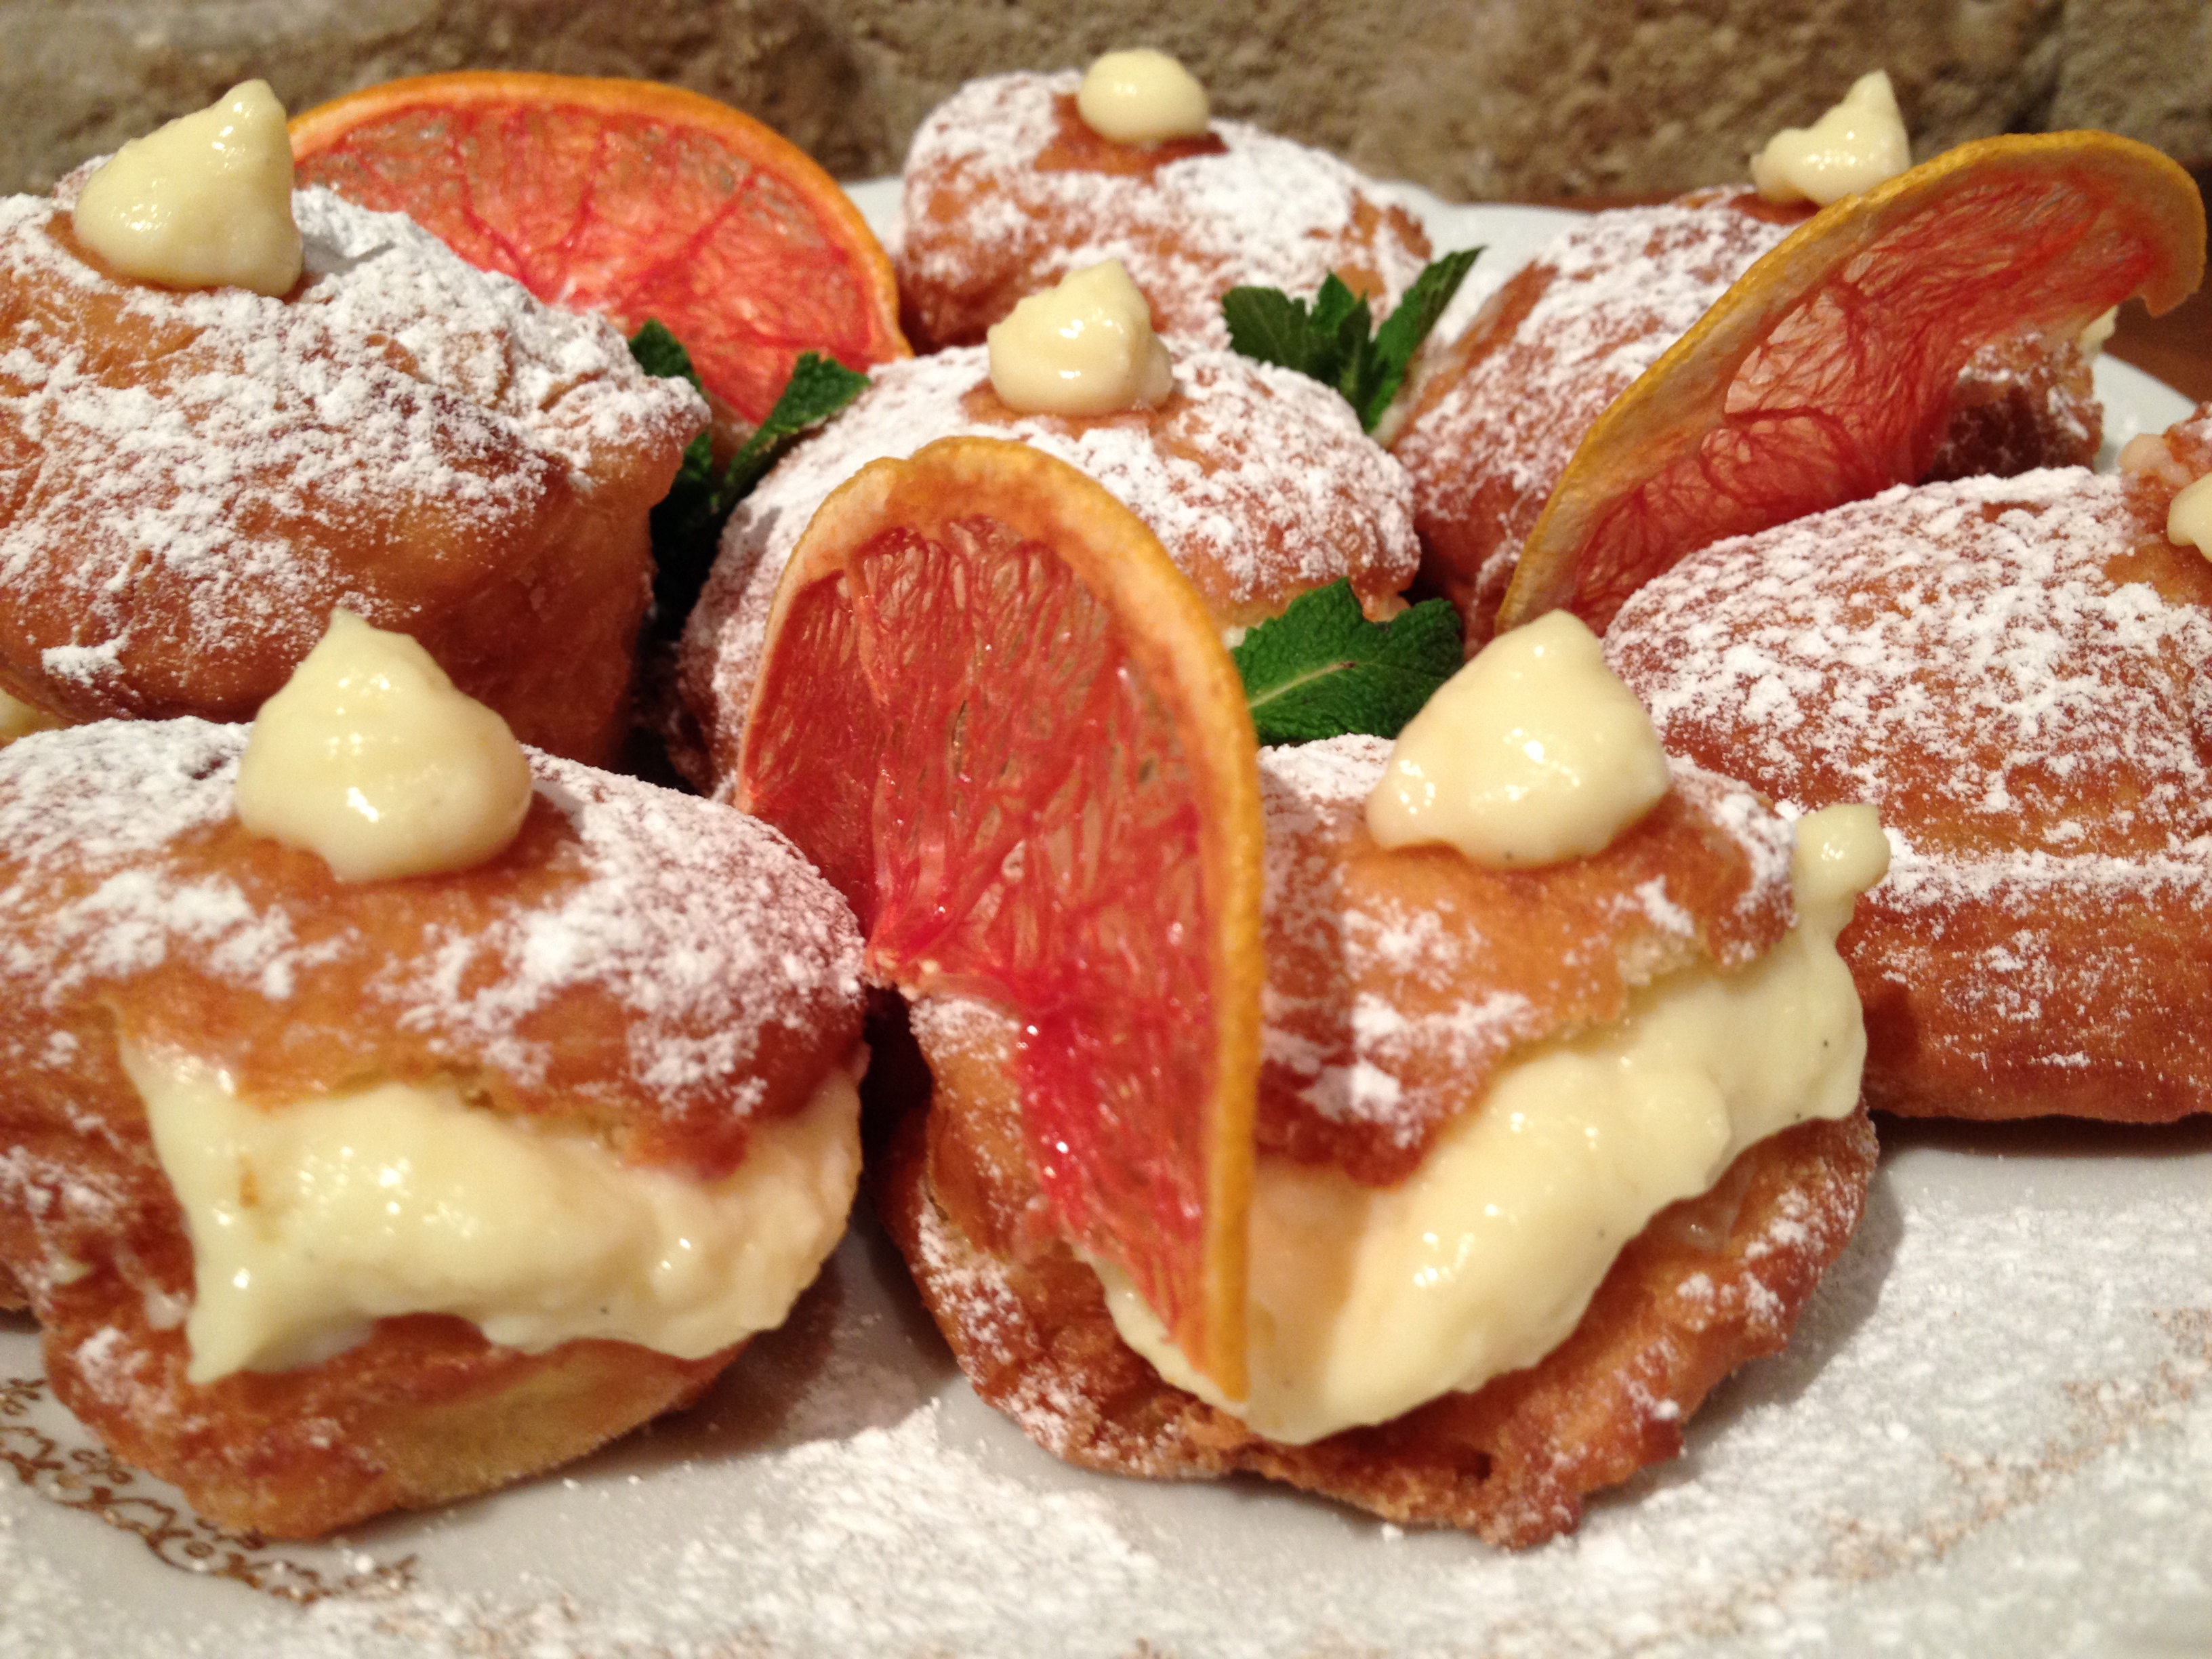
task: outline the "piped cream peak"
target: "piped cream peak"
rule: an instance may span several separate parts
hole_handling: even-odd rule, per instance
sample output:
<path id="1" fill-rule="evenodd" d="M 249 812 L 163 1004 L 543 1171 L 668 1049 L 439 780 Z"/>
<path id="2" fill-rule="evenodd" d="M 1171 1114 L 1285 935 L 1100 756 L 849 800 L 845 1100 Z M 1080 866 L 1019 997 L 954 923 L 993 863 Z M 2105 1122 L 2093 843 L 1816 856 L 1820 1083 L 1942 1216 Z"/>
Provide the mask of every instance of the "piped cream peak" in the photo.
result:
<path id="1" fill-rule="evenodd" d="M 1376 843 L 1387 848 L 1427 843 L 1445 843 L 1492 868 L 1540 866 L 1599 853 L 1653 807 L 1672 786 L 1668 762 L 1648 714 L 1605 664 L 1596 635 L 1569 612 L 1557 611 L 1496 638 L 1448 681 L 1401 732 L 1382 779 L 1368 801 L 1367 822 Z"/>
<path id="2" fill-rule="evenodd" d="M 302 243 L 292 210 L 294 166 L 284 110 L 265 81 L 253 80 L 234 88 L 218 102 L 128 143 L 85 183 L 74 209 L 72 228 L 79 241 L 121 274 L 178 289 L 234 286 L 277 297 L 294 288 L 302 270 Z"/>
<path id="3" fill-rule="evenodd" d="M 987 333 L 989 371 L 994 391 L 1009 408 L 1024 412 L 1098 416 L 1158 404 L 1167 397 L 1173 384 L 1172 361 L 1152 330 L 1149 305 L 1118 259 L 1111 259 L 1072 272 L 1054 288 L 1026 297 Z"/>
<path id="4" fill-rule="evenodd" d="M 1094 61 L 1078 93 L 1078 112 L 1086 125 L 1103 137 L 1123 143 L 1156 143 L 1179 137 L 1203 137 L 1209 130 L 1210 104 L 1204 87 L 1176 58 L 1151 48 L 1108 52 Z"/>
<path id="5" fill-rule="evenodd" d="M 533 787 L 528 759 L 501 715 L 459 691 L 420 644 L 405 635 L 380 630 L 342 609 L 334 612 L 326 635 L 259 712 L 240 764 L 236 791 L 237 816 L 247 830 L 320 855 L 341 880 L 362 881 L 457 872 L 486 862 L 512 842 L 528 810 Z"/>
<path id="6" fill-rule="evenodd" d="M 1774 136 L 1752 161 L 1753 179 L 1761 196 L 1778 203 L 1811 201 L 1823 207 L 1906 172 L 1911 165 L 1909 137 L 1887 72 L 1877 70 L 1858 78 L 1840 101 L 1808 128 L 1786 128 Z"/>

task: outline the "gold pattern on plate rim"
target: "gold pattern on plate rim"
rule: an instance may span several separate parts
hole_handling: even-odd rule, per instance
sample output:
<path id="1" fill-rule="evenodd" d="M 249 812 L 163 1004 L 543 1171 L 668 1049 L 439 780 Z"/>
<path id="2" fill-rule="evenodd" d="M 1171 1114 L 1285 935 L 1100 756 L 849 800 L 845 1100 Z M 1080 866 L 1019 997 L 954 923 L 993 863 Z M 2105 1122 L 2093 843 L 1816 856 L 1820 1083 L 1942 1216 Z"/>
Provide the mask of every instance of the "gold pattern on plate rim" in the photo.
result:
<path id="1" fill-rule="evenodd" d="M 161 1565 L 197 1576 L 229 1579 L 262 1594 L 301 1607 L 333 1598 L 380 1600 L 414 1587 L 417 1558 L 411 1556 L 335 1578 L 319 1568 L 290 1559 L 258 1534 L 226 1531 L 152 1494 L 131 1490 L 145 1478 L 98 1445 L 68 1447 L 25 1420 L 50 1391 L 44 1377 L 0 1377 L 0 1457 L 24 1486 L 61 1507 L 82 1512 L 140 1539 Z"/>

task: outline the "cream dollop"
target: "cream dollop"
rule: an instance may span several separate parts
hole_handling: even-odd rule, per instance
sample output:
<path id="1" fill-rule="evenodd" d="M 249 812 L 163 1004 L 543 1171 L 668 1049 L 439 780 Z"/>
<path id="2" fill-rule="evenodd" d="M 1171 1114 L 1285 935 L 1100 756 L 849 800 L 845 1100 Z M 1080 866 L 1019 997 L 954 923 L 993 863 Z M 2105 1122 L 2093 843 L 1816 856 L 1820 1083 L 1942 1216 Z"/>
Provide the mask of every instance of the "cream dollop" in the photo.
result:
<path id="1" fill-rule="evenodd" d="M 1205 87 L 1174 57 L 1151 48 L 1108 52 L 1096 60 L 1086 73 L 1078 93 L 1078 111 L 1085 123 L 1104 137 L 1123 143 L 1153 143 L 1174 138 L 1204 136 L 1209 129 L 1210 106 Z"/>
<path id="2" fill-rule="evenodd" d="M 529 761 L 501 715 L 462 693 L 416 641 L 338 610 L 322 640 L 258 713 L 240 763 L 236 790 L 237 817 L 248 830 L 320 855 L 341 880 L 359 881 L 454 872 L 482 864 L 504 849 L 520 828 L 533 792 Z"/>
<path id="3" fill-rule="evenodd" d="M 1823 206 L 1905 173 L 1911 166 L 1909 137 L 1887 72 L 1877 70 L 1858 78 L 1840 101 L 1808 128 L 1786 128 L 1774 136 L 1752 161 L 1753 181 L 1762 196 L 1781 204 L 1809 200 Z"/>
<path id="4" fill-rule="evenodd" d="M 2178 492 L 2170 504 L 2166 529 L 2169 540 L 2177 545 L 2193 546 L 2212 559 L 2212 476 L 2197 479 Z"/>
<path id="5" fill-rule="evenodd" d="M 128 143 L 84 183 L 72 216 L 77 239 L 121 274 L 181 289 L 234 285 L 270 296 L 283 296 L 297 283 L 302 269 L 302 240 L 292 212 L 294 166 L 284 110 L 265 81 L 253 80 L 234 88 L 220 101 Z"/>
<path id="6" fill-rule="evenodd" d="M 1798 924 L 1759 961 L 1734 973 L 1694 967 L 1637 993 L 1619 1021 L 1543 1044 L 1508 1063 L 1445 1129 L 1414 1174 L 1394 1188 L 1364 1187 L 1332 1166 L 1263 1156 L 1256 1172 L 1250 1224 L 1249 1394 L 1231 1401 L 1190 1366 L 1130 1282 L 1109 1266 L 1097 1267 L 1118 1331 L 1164 1376 L 1275 1440 L 1304 1444 L 1351 1426 L 1385 1422 L 1447 1392 L 1468 1391 L 1540 1358 L 1571 1334 L 1620 1250 L 1668 1204 L 1708 1190 L 1746 1148 L 1802 1121 L 1844 1117 L 1856 1103 L 1865 1046 L 1860 1002 L 1833 939 L 1850 919 L 1856 895 L 1882 876 L 1889 849 L 1871 808 L 1849 805 L 1802 819 L 1793 868 Z"/>
<path id="7" fill-rule="evenodd" d="M 1535 867 L 1599 852 L 1655 805 L 1671 786 L 1667 759 L 1647 712 L 1606 665 L 1597 637 L 1571 612 L 1555 611 L 1494 639 L 1448 681 L 1403 729 L 1366 810 L 1370 832 L 1384 848 L 1441 842 L 1492 867 Z"/>
<path id="8" fill-rule="evenodd" d="M 377 1319 L 420 1312 L 458 1315 L 502 1346 L 538 1352 L 581 1337 L 627 1341 L 685 1358 L 699 1358 L 779 1323 L 843 1232 L 860 1170 L 858 1069 L 835 1066 L 805 1109 L 753 1127 L 742 1163 L 718 1182 L 623 1164 L 598 1139 L 473 1106 L 453 1081 L 385 1085 L 273 1104 L 240 1100 L 228 1074 L 189 1059 L 125 1045 L 120 1057 L 144 1104 L 155 1152 L 181 1206 L 193 1250 L 196 1294 L 185 1326 L 191 1382 L 312 1364 L 364 1340 Z"/>
<path id="9" fill-rule="evenodd" d="M 1172 387 L 1172 365 L 1165 348 L 1153 332 L 1149 306 L 1117 258 L 1070 273 L 1054 288 L 1026 297 L 987 333 L 989 372 L 994 391 L 1007 407 L 1024 412 L 1094 416 L 1158 404 Z"/>

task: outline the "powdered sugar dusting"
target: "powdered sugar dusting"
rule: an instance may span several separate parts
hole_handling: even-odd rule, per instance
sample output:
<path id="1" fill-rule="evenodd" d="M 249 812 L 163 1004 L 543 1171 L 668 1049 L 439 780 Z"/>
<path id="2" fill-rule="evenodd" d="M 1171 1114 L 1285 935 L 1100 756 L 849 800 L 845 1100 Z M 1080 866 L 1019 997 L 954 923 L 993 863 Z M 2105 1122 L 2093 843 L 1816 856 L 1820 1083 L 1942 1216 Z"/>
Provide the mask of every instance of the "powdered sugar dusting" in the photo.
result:
<path id="1" fill-rule="evenodd" d="M 719 560 L 685 635 L 681 674 L 687 702 L 711 732 L 722 770 L 734 763 L 738 726 L 756 679 L 773 594 L 799 536 L 829 493 L 872 460 L 907 457 L 936 438 L 981 435 L 1025 441 L 1092 476 L 1144 520 L 1224 622 L 1249 622 L 1279 611 L 1297 592 L 1346 577 L 1370 602 L 1403 588 L 1418 567 L 1409 482 L 1398 465 L 1363 434 L 1347 403 L 1308 377 L 1222 352 L 1193 349 L 1176 356 L 1177 395 L 1158 412 L 1091 419 L 1010 414 L 990 395 L 985 349 L 964 348 L 877 367 L 868 390 L 831 425 L 793 450 L 735 512 L 724 534 Z"/>
<path id="2" fill-rule="evenodd" d="M 969 82 L 931 114 L 917 131 L 905 165 L 906 191 L 895 249 L 902 289 L 957 289 L 976 283 L 979 267 L 1027 273 L 1016 295 L 1048 286 L 1068 271 L 1117 258 L 1152 303 L 1157 327 L 1217 347 L 1229 343 L 1218 299 L 1231 285 L 1258 284 L 1310 296 L 1334 269 L 1347 264 L 1372 269 L 1383 288 L 1376 308 L 1386 313 L 1421 271 L 1429 251 L 1416 225 L 1407 236 L 1376 218 L 1400 205 L 1394 195 L 1334 157 L 1234 120 L 1212 123 L 1223 152 L 1173 160 L 1139 177 L 1036 167 L 1059 131 L 1055 100 L 1074 94 L 1079 75 L 1006 75 Z"/>
<path id="3" fill-rule="evenodd" d="M 938 1404 L 888 1419 L 870 1411 L 806 1443 L 743 1447 L 674 1465 L 622 1453 L 444 1517 L 399 1518 L 347 1545 L 286 1552 L 337 1577 L 414 1558 L 413 1583 L 295 1607 L 162 1567 L 140 1545 L 0 1476 L 0 1629 L 40 1659 L 286 1655 L 286 1659 L 515 1658 L 851 1659 L 953 1651 L 974 1659 L 1054 1652 L 1116 1659 L 1141 1650 L 1281 1659 L 1328 1654 L 1676 1659 L 1850 1652 L 1999 1652 L 2033 1629 L 2060 1656 L 2193 1650 L 2212 1611 L 2212 1519 L 2199 1499 L 2212 1474 L 2212 1318 L 2203 1297 L 2206 1142 L 2166 1134 L 2147 1161 L 2138 1142 L 1911 1144 L 1888 1157 L 1861 1235 L 1823 1283 L 1787 1352 L 1740 1372 L 1687 1427 L 1688 1454 L 1594 1505 L 1579 1535 L 1516 1556 L 1452 1534 L 1408 1533 L 1258 1484 L 1163 1486 L 1091 1475 L 1053 1462 L 950 1378 Z M 839 1330 L 908 1371 L 930 1368 L 879 1306 L 911 1306 L 887 1260 L 883 1284 L 854 1282 Z M 21 1371 L 32 1339 L 0 1327 L 0 1375 Z M 58 1412 L 30 1419 L 68 1435 Z"/>
<path id="4" fill-rule="evenodd" d="M 1722 743 L 1762 787 L 1802 807 L 1854 799 L 1893 805 L 1902 861 L 1893 883 L 1933 879 L 1912 854 L 1954 860 L 1969 882 L 1977 864 L 2033 851 L 2119 883 L 2130 859 L 2201 858 L 2212 839 L 2212 775 L 2203 745 L 2205 691 L 2198 665 L 2212 660 L 2212 620 L 2198 605 L 2166 599 L 2149 580 L 2114 578 L 2106 568 L 2160 530 L 2125 480 L 2066 469 L 1890 490 L 1875 498 L 1696 554 L 1634 595 L 1607 635 L 1607 655 L 1676 746 Z M 2084 787 L 2111 801 L 2084 817 Z"/>
<path id="5" fill-rule="evenodd" d="M 1263 1140 L 1290 1097 L 1326 1122 L 1356 1127 L 1395 1149 L 1412 1151 L 1462 1109 L 1498 1059 L 1517 1045 L 1553 1033 L 1561 1018 L 1555 1005 L 1525 995 L 1498 965 L 1512 942 L 1496 936 L 1499 921 L 1434 908 L 1434 889 L 1348 878 L 1344 851 L 1361 832 L 1366 800 L 1383 775 L 1393 745 L 1382 738 L 1357 736 L 1261 750 L 1260 774 L 1267 829 L 1264 902 L 1271 952 L 1263 997 Z M 1749 865 L 1749 880 L 1736 904 L 1747 917 L 1789 890 L 1795 831 L 1740 785 L 1678 762 L 1675 790 L 1733 841 Z M 1632 921 L 1638 933 L 1692 950 L 1705 929 L 1662 873 L 1607 896 L 1602 914 Z M 1716 951 L 1731 967 L 1757 952 Z"/>
<path id="6" fill-rule="evenodd" d="M 1460 341 L 1437 341 L 1425 353 L 1413 414 L 1393 447 L 1414 478 L 1422 524 L 1501 514 L 1492 536 L 1500 557 L 1514 556 L 1581 440 L 1598 415 L 1697 321 L 1741 275 L 1795 229 L 1796 219 L 1753 210 L 1748 191 L 1711 192 L 1657 206 L 1607 210 L 1563 233 L 1494 298 Z"/>
<path id="7" fill-rule="evenodd" d="M 646 377 L 605 321 L 550 309 L 509 279 L 477 271 L 404 216 L 367 211 L 318 188 L 295 192 L 308 273 L 293 297 L 277 300 L 234 289 L 179 292 L 112 280 L 78 259 L 61 240 L 73 182 L 53 199 L 16 196 L 0 203 L 0 283 L 15 295 L 0 342 L 0 428 L 40 459 L 18 474 L 0 538 L 0 583 L 60 608 L 67 623 L 33 625 L 46 675 L 118 696 L 118 658 L 149 592 L 182 613 L 161 621 L 192 651 L 220 659 L 242 639 L 319 627 L 333 602 L 373 611 L 374 569 L 356 567 L 388 541 L 441 527 L 458 541 L 530 525 L 550 501 L 623 477 L 640 447 L 678 445 L 704 420 L 703 404 L 683 383 Z"/>
<path id="8" fill-rule="evenodd" d="M 629 1094 L 646 1093 L 673 1116 L 709 1100 L 741 1115 L 761 1099 L 762 1085 L 747 1074 L 768 1027 L 854 1016 L 860 996 L 860 939 L 848 909 L 778 833 L 729 809 L 533 753 L 538 793 L 560 809 L 574 830 L 577 879 L 495 911 L 489 926 L 462 931 L 432 919 L 419 951 L 386 956 L 393 945 L 327 927 L 308 902 L 254 900 L 236 880 L 184 862 L 183 839 L 228 820 L 246 728 L 179 722 L 105 724 L 33 736 L 0 751 L 0 839 L 13 867 L 0 901 L 9 976 L 58 1010 L 91 985 L 150 973 L 174 957 L 269 1002 L 284 1002 L 308 977 L 327 971 L 364 980 L 366 1000 L 458 1062 L 494 1067 L 521 1087 L 547 1083 L 559 1034 L 544 1018 L 580 987 L 609 994 L 628 1012 Z M 46 1045 L 6 1059 L 22 1075 L 58 1059 Z M 593 1080 L 563 1079 L 562 1085 L 588 1097 Z"/>

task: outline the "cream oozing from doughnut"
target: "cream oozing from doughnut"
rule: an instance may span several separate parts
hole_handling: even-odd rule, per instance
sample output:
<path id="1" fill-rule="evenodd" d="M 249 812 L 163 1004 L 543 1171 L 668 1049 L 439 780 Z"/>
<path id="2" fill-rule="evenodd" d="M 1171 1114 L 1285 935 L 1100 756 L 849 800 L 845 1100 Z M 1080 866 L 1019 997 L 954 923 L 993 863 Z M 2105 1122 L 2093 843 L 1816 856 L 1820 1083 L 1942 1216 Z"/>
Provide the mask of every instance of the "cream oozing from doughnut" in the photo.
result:
<path id="1" fill-rule="evenodd" d="M 500 1345 L 538 1352 L 582 1337 L 627 1341 L 684 1358 L 700 1358 L 779 1323 L 842 1233 L 860 1165 L 854 1070 L 835 1067 L 801 1111 L 756 1127 L 742 1163 L 719 1181 L 701 1182 L 676 1170 L 624 1165 L 597 1139 L 548 1130 L 474 1106 L 453 1083 L 382 1085 L 274 1104 L 240 1100 L 225 1073 L 189 1059 L 123 1045 L 123 1063 L 144 1103 L 155 1150 L 182 1206 L 194 1253 L 197 1292 L 185 1326 L 191 1382 L 204 1384 L 240 1370 L 276 1370 L 317 1362 L 366 1340 L 378 1318 L 422 1312 L 459 1315 Z"/>
<path id="2" fill-rule="evenodd" d="M 1865 1043 L 1857 994 L 1833 945 L 1858 893 L 1881 878 L 1888 847 L 1870 808 L 1843 807 L 1801 822 L 1792 874 L 1798 924 L 1752 965 L 1729 973 L 1707 965 L 1685 969 L 1635 993 L 1620 1020 L 1538 1044 L 1498 1068 L 1486 1092 L 1446 1127 L 1411 1177 L 1392 1188 L 1364 1186 L 1332 1166 L 1263 1155 L 1256 1174 L 1251 1224 L 1250 1388 L 1244 1400 L 1228 1400 L 1186 1361 L 1140 1297 L 1109 1267 L 1099 1267 L 1117 1331 L 1164 1376 L 1279 1442 L 1304 1444 L 1352 1425 L 1384 1422 L 1446 1392 L 1468 1390 L 1543 1357 L 1571 1333 L 1620 1249 L 1666 1204 L 1708 1190 L 1746 1147 L 1802 1121 L 1844 1117 L 1856 1105 Z"/>

